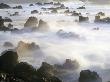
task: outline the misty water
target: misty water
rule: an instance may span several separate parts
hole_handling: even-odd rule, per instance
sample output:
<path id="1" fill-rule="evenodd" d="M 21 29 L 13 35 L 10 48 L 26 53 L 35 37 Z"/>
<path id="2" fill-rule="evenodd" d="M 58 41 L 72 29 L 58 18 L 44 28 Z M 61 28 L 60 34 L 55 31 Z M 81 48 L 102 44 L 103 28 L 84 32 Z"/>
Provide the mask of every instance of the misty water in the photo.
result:
<path id="1" fill-rule="evenodd" d="M 42 6 L 39 6 L 35 5 L 31 7 L 30 8 L 29 4 L 20 4 L 21 5 L 23 6 L 23 9 L 0 9 L 0 15 L 3 17 L 8 17 L 12 19 L 13 20 L 12 25 L 13 23 L 14 27 L 21 29 L 24 27 L 24 24 L 29 17 L 32 16 L 36 17 L 45 21 L 49 24 L 49 29 L 48 31 L 38 32 L 40 31 L 28 32 L 19 33 L 3 32 L 1 30 L 0 35 L 0 52 L 10 48 L 9 48 L 3 47 L 4 42 L 6 42 L 8 41 L 14 44 L 14 47 L 16 47 L 19 41 L 23 41 L 29 43 L 34 42 L 39 45 L 44 54 L 45 55 L 36 55 L 36 53 L 35 53 L 31 55 L 24 55 L 19 57 L 19 60 L 25 62 L 23 61 L 27 62 L 37 68 L 40 66 L 43 61 L 47 62 L 50 64 L 60 64 L 64 63 L 65 59 L 69 59 L 76 60 L 79 62 L 80 66 L 79 70 L 78 68 L 78 72 L 79 74 L 80 70 L 89 69 L 96 71 L 102 77 L 103 81 L 109 81 L 110 79 L 110 61 L 109 63 L 110 57 L 110 24 L 94 23 L 95 15 L 99 12 L 104 12 L 109 18 L 110 14 L 110 6 L 108 5 L 98 5 L 90 4 L 85 5 L 84 3 L 79 2 L 81 3 L 75 2 L 76 3 L 71 2 L 67 3 L 68 2 L 63 3 L 72 11 L 74 10 L 83 14 L 83 16 L 88 16 L 89 18 L 89 22 L 86 22 L 80 23 L 75 20 L 78 20 L 78 17 L 69 15 L 67 14 L 63 14 L 64 10 L 59 10 L 57 14 L 45 13 L 42 9 L 41 10 Z M 56 33 L 61 29 L 66 32 L 72 32 L 79 35 L 80 37 L 79 39 L 73 38 L 65 38 L 59 37 Z M 9 16 L 6 12 L 13 13 L 17 11 L 20 14 L 17 16 Z M 43 13 L 41 14 L 33 14 L 29 13 L 33 10 L 37 10 L 36 9 L 41 12 Z M 75 9 L 78 7 L 83 5 L 87 8 L 85 9 Z M 42 7 L 49 8 L 53 5 L 46 5 Z M 12 7 L 19 4 L 10 4 Z M 99 30 L 94 30 L 94 28 L 97 28 L 98 26 Z M 8 24 L 9 23 L 5 23 L 6 27 Z M 12 50 L 13 48 L 13 47 L 11 47 Z"/>

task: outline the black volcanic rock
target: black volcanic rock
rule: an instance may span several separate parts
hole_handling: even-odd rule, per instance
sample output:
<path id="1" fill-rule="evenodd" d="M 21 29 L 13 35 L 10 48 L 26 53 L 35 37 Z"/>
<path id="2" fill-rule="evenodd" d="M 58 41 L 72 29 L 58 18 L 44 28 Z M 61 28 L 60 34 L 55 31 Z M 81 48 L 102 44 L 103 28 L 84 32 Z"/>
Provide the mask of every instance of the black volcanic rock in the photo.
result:
<path id="1" fill-rule="evenodd" d="M 10 42 L 6 42 L 2 45 L 5 47 L 13 47 L 13 44 Z"/>
<path id="2" fill-rule="evenodd" d="M 38 19 L 35 17 L 29 17 L 25 24 L 24 25 L 24 29 L 33 29 L 33 30 L 37 28 L 38 23 Z"/>
<path id="3" fill-rule="evenodd" d="M 12 8 L 8 5 L 3 3 L 0 3 L 0 9 L 5 9 L 6 8 L 7 9 Z"/>
<path id="4" fill-rule="evenodd" d="M 17 52 L 11 50 L 8 50 L 4 51 L 0 57 L 0 70 L 8 72 L 11 72 L 12 71 L 14 66 L 18 63 L 18 56 Z"/>
<path id="5" fill-rule="evenodd" d="M 44 21 L 43 20 L 39 20 L 38 29 L 38 30 L 43 31 L 45 31 L 49 29 L 49 25 Z"/>
<path id="6" fill-rule="evenodd" d="M 93 72 L 89 70 L 82 70 L 80 73 L 79 82 L 102 82 L 102 80 L 100 76 L 95 72 L 93 70 Z"/>

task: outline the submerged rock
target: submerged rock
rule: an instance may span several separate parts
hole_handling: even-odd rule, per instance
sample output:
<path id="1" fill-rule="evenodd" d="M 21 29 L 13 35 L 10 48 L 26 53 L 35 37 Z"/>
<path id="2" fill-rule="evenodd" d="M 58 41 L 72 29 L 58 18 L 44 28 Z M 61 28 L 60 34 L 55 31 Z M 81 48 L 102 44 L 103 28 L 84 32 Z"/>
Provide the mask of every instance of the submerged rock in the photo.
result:
<path id="1" fill-rule="evenodd" d="M 79 82 L 102 82 L 102 80 L 100 76 L 95 72 L 93 70 L 93 72 L 89 70 L 82 70 L 80 73 Z"/>

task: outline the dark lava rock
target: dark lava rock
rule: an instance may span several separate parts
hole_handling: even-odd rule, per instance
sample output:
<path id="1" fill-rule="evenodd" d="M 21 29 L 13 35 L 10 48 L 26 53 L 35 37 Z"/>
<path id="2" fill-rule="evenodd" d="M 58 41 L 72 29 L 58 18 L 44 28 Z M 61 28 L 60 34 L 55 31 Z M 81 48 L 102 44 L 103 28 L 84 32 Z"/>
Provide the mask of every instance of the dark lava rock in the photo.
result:
<path id="1" fill-rule="evenodd" d="M 13 68 L 18 62 L 18 56 L 17 51 L 16 53 L 13 49 L 13 51 L 11 50 L 7 50 L 3 52 L 0 57 L 0 70 L 8 72 L 12 72 Z"/>
<path id="2" fill-rule="evenodd" d="M 12 8 L 8 5 L 3 3 L 0 3 L 0 9 L 5 9 L 6 8 L 7 9 Z"/>
<path id="3" fill-rule="evenodd" d="M 88 22 L 89 20 L 89 18 L 87 17 L 79 16 L 79 22 Z"/>
<path id="4" fill-rule="evenodd" d="M 39 20 L 38 29 L 38 30 L 43 31 L 47 31 L 49 29 L 49 25 L 44 21 L 43 20 Z"/>
<path id="5" fill-rule="evenodd" d="M 29 17 L 25 24 L 24 25 L 24 29 L 32 29 L 33 30 L 37 28 L 38 23 L 38 19 L 35 17 Z"/>
<path id="6" fill-rule="evenodd" d="M 13 47 L 13 44 L 10 42 L 6 42 L 2 45 L 5 47 Z"/>
<path id="7" fill-rule="evenodd" d="M 34 11 L 31 11 L 31 15 L 32 14 L 40 13 L 36 10 L 32 10 Z"/>
<path id="8" fill-rule="evenodd" d="M 93 70 L 93 72 L 89 70 L 82 70 L 80 73 L 79 82 L 102 82 L 102 80 L 100 76 L 95 72 Z"/>

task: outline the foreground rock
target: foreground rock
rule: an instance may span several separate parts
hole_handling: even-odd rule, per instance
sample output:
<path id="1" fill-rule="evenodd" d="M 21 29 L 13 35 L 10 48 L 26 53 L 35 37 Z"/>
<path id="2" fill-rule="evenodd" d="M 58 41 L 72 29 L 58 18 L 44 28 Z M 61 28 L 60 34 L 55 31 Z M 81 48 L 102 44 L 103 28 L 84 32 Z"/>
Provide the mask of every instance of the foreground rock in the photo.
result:
<path id="1" fill-rule="evenodd" d="M 93 72 L 89 70 L 84 70 L 80 72 L 79 82 L 102 82 L 102 80 L 100 76 L 95 72 L 93 70 Z"/>
<path id="2" fill-rule="evenodd" d="M 8 51 L 3 52 L 1 56 L 0 57 L 0 82 L 62 82 L 62 81 L 53 75 L 50 75 L 47 68 L 46 68 L 47 66 L 43 64 L 37 71 L 33 66 L 28 64 L 29 63 L 23 62 L 19 62 L 18 59 L 18 55 L 16 51 L 10 50 L 6 50 Z"/>

